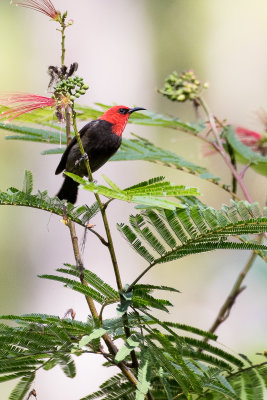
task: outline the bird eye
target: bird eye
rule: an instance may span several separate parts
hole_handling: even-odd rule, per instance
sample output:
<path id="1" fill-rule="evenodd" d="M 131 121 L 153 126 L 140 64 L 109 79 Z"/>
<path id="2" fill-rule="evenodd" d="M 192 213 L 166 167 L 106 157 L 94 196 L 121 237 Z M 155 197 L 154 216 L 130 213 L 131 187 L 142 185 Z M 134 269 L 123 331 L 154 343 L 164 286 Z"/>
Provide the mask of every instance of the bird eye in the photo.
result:
<path id="1" fill-rule="evenodd" d="M 119 113 L 124 115 L 128 113 L 128 109 L 126 108 L 120 108 L 118 111 Z"/>

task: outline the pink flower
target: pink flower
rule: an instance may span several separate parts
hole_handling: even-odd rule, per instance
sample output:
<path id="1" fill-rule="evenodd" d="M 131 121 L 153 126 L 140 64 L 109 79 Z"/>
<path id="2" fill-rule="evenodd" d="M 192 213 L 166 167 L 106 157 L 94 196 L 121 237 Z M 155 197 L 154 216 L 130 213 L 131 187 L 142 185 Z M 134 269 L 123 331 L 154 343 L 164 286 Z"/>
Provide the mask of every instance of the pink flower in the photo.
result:
<path id="1" fill-rule="evenodd" d="M 250 148 L 254 151 L 263 154 L 261 155 L 265 155 L 266 149 L 267 148 L 264 148 L 263 144 L 266 140 L 265 134 L 261 134 L 257 132 L 238 126 L 235 131 L 236 135 L 237 136 L 239 141 Z M 216 150 L 214 150 L 214 147 L 210 145 L 205 143 L 203 146 L 203 153 L 202 153 L 204 157 L 212 155 L 216 153 Z"/>
<path id="2" fill-rule="evenodd" d="M 54 20 L 58 20 L 59 16 L 59 12 L 57 11 L 56 10 L 54 6 L 50 0 L 29 0 L 15 1 L 11 0 L 11 4 L 28 8 L 35 10 L 44 14 Z"/>
<path id="3" fill-rule="evenodd" d="M 8 122 L 24 114 L 34 110 L 39 109 L 46 107 L 52 107 L 56 105 L 56 101 L 55 99 L 37 95 L 17 92 L 15 93 L 0 94 L 0 105 L 7 107 L 9 107 L 9 110 L 5 111 L 0 114 L 0 118 L 4 118 L 8 117 Z"/>
<path id="4" fill-rule="evenodd" d="M 236 134 L 239 140 L 245 145 L 249 147 L 254 151 L 259 151 L 259 142 L 262 138 L 262 136 L 260 133 L 238 126 L 236 129 Z"/>

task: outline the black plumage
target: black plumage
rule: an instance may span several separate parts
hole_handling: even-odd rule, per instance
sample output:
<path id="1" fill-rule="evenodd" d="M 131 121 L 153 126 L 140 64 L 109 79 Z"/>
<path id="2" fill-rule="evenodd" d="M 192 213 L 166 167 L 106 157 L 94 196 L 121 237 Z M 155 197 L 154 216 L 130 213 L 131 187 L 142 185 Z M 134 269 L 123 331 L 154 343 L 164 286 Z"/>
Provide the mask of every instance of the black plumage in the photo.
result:
<path id="1" fill-rule="evenodd" d="M 86 124 L 79 132 L 84 149 L 88 156 L 91 170 L 93 173 L 108 161 L 119 148 L 121 144 L 122 137 L 112 132 L 113 124 L 105 120 L 97 119 Z M 59 174 L 65 170 L 73 173 L 79 176 L 87 176 L 87 172 L 84 160 L 81 160 L 81 153 L 75 136 L 66 149 L 54 174 Z M 64 199 L 72 203 L 76 203 L 78 188 L 78 183 L 74 181 L 69 177 L 65 177 L 61 188 L 57 195 L 58 199 Z"/>

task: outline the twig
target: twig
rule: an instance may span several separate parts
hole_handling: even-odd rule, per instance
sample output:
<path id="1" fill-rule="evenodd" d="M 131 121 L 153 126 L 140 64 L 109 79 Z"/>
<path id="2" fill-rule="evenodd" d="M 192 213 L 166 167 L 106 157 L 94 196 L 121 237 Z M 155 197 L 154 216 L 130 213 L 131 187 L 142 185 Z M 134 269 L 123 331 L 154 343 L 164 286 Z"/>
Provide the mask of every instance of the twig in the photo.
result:
<path id="1" fill-rule="evenodd" d="M 80 280 L 83 285 L 88 286 L 88 284 L 84 279 L 83 273 L 84 267 L 82 259 L 79 248 L 78 239 L 76 232 L 75 225 L 74 221 L 69 221 L 68 224 L 69 229 L 72 242 L 73 249 L 77 267 L 80 273 Z M 69 106 L 68 108 L 67 106 L 65 114 L 66 122 L 66 127 L 67 145 L 71 139 L 70 140 L 71 120 L 71 114 Z M 94 318 L 98 318 L 98 315 L 93 299 L 88 296 L 85 296 L 88 305 L 91 313 Z"/>
<path id="2" fill-rule="evenodd" d="M 60 21 L 61 29 L 57 29 L 60 31 L 61 35 L 61 65 L 63 66 L 65 62 L 65 55 L 66 51 L 65 46 L 65 30 L 67 26 L 65 22 L 66 20 L 67 12 L 66 12 L 61 16 Z"/>
<path id="3" fill-rule="evenodd" d="M 227 374 L 227 378 L 229 378 L 244 372 L 252 369 L 261 367 L 262 366 L 267 364 L 267 361 L 254 365 L 252 365 L 248 367 L 237 371 L 233 373 L 230 373 L 228 376 Z"/>
<path id="4" fill-rule="evenodd" d="M 127 289 L 127 293 L 131 291 L 136 284 L 150 269 L 156 265 L 156 262 L 151 263 L 139 276 L 138 274 L 138 276 L 130 285 Z"/>
<path id="5" fill-rule="evenodd" d="M 61 60 L 61 64 L 64 65 L 65 59 L 65 31 L 66 27 L 64 22 L 61 26 L 62 27 L 61 32 L 61 41 L 62 39 L 61 43 L 62 51 Z"/>
<path id="6" fill-rule="evenodd" d="M 96 235 L 103 245 L 108 246 L 108 242 L 97 232 L 92 228 L 87 226 L 86 229 L 88 230 L 95 235 Z"/>
<path id="7" fill-rule="evenodd" d="M 243 169 L 240 173 L 241 178 L 243 179 L 244 176 L 247 170 L 250 166 L 250 163 L 248 163 Z"/>
<path id="8" fill-rule="evenodd" d="M 209 330 L 209 332 L 214 333 L 219 326 L 229 317 L 231 310 L 234 304 L 236 299 L 239 295 L 245 288 L 245 286 L 241 287 L 241 285 L 247 274 L 253 265 L 255 259 L 257 255 L 254 251 L 252 253 L 246 265 L 241 272 L 238 277 L 232 289 L 221 308 L 214 322 Z M 207 341 L 208 339 L 204 340 Z"/>
<path id="9" fill-rule="evenodd" d="M 241 176 L 239 175 L 237 171 L 233 165 L 229 156 L 226 152 L 223 145 L 221 138 L 216 126 L 215 120 L 213 115 L 210 111 L 207 105 L 201 96 L 199 99 L 201 105 L 209 120 L 210 125 L 217 142 L 214 146 L 219 152 L 233 175 L 237 181 L 245 197 L 248 201 L 250 203 L 252 203 L 252 200 L 249 194 Z"/>

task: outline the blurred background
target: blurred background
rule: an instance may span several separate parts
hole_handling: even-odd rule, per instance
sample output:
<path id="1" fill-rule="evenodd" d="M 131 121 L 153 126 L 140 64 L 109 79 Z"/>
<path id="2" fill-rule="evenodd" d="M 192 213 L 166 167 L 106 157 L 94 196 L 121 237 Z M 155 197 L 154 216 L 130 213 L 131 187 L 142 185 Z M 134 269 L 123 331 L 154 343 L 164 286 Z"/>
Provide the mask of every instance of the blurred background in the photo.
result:
<path id="1" fill-rule="evenodd" d="M 263 128 L 256 112 L 267 107 L 267 55 L 266 48 L 267 26 L 267 4 L 265 0 L 226 0 L 222 2 L 218 0 L 112 0 L 53 0 L 56 9 L 67 12 L 75 22 L 66 32 L 66 65 L 76 61 L 79 65 L 78 73 L 91 87 L 81 100 L 82 104 L 92 105 L 96 102 L 141 106 L 156 112 L 174 115 L 184 120 L 194 121 L 194 114 L 190 107 L 171 103 L 157 93 L 167 75 L 175 70 L 179 72 L 193 68 L 199 78 L 210 83 L 210 88 L 206 93 L 206 100 L 215 114 L 231 123 L 261 132 Z M 54 282 L 38 279 L 37 274 L 52 273 L 65 262 L 75 263 L 68 230 L 60 221 L 59 217 L 33 209 L 0 206 L 0 314 L 45 313 L 63 316 L 68 308 L 76 310 L 76 318 L 85 321 L 88 314 L 86 302 L 82 296 Z M 47 17 L 31 10 L 10 5 L 8 0 L 0 0 L 0 32 L 1 54 L 0 73 L 1 91 L 23 91 L 46 96 L 48 83 L 47 66 L 60 64 L 60 37 L 56 24 Z M 182 291 L 171 299 L 175 306 L 170 315 L 164 317 L 174 321 L 193 325 L 203 329 L 209 329 L 237 276 L 249 258 L 250 252 L 218 252 L 194 256 L 154 268 L 142 281 L 173 286 Z M 244 353 L 255 362 L 264 361 L 254 353 L 266 351 L 266 287 L 267 279 L 266 264 L 258 258 L 245 281 L 247 288 L 238 298 L 229 318 L 218 330 L 219 341 L 236 352 Z M 35 189 L 47 190 L 52 197 L 61 185 L 62 177 L 53 175 L 60 156 L 41 156 L 39 152 L 52 146 L 25 142 L 5 141 L 5 131 L 0 131 L 0 191 L 12 186 L 21 188 L 25 168 L 33 172 Z M 48 398 L 70 400 L 81 398 L 95 390 L 114 370 L 101 368 L 101 361 L 97 356 L 87 355 L 77 359 L 77 379 L 67 379 L 59 368 L 46 372 L 39 371 L 34 385 L 40 400 Z M 104 174 L 123 187 L 163 174 L 173 182 L 198 187 L 203 195 L 201 200 L 216 208 L 229 201 L 229 196 L 219 188 L 185 173 L 143 162 L 113 162 L 105 165 L 94 177 L 101 183 Z M 201 144 L 196 139 L 175 131 L 128 125 L 124 134 L 127 139 L 132 131 L 198 164 L 206 166 L 216 175 L 222 175 L 224 165 L 218 156 L 203 158 Z M 116 202 L 111 205 L 108 213 L 112 226 L 123 282 L 130 283 L 144 267 L 143 260 L 132 251 L 116 231 L 115 222 L 126 222 L 133 209 L 127 204 Z M 115 286 L 115 282 L 107 251 L 99 245 L 94 236 L 88 235 L 84 258 L 85 265 Z M 266 192 L 266 179 L 250 170 L 244 179 L 253 199 L 264 205 Z M 15 382 L 0 385 L 0 399 L 6 399 Z M 78 203 L 93 202 L 93 195 L 80 192 Z M 97 229 L 103 233 L 101 220 L 96 218 Z M 106 310 L 106 317 L 114 316 L 114 309 Z M 223 175 L 224 181 L 230 182 L 227 170 Z M 84 231 L 78 230 L 81 238 Z"/>

